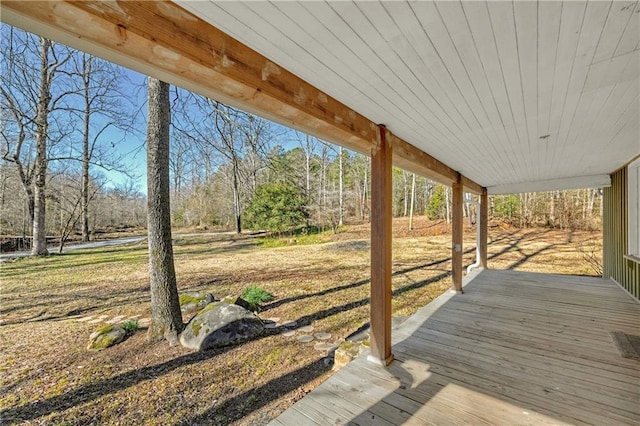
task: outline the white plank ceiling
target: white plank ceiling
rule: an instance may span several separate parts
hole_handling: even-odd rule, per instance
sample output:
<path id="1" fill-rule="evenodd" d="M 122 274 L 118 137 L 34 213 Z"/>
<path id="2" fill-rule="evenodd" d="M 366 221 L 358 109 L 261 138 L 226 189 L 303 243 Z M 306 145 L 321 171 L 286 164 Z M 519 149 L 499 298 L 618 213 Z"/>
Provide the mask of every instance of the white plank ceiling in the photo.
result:
<path id="1" fill-rule="evenodd" d="M 375 122 L 385 124 L 394 133 L 495 193 L 605 185 L 608 174 L 640 154 L 639 101 L 640 58 L 640 6 L 637 1 L 514 1 L 390 1 L 290 2 L 280 1 L 222 2 L 181 0 L 177 3 Z"/>

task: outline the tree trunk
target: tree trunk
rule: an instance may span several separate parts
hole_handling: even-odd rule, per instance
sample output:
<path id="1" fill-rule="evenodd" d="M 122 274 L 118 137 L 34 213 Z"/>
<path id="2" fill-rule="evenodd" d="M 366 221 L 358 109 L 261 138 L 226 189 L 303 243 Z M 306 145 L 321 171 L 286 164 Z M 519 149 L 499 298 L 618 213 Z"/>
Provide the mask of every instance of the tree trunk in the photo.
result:
<path id="1" fill-rule="evenodd" d="M 411 196 L 410 200 L 409 221 L 409 230 L 413 230 L 413 226 L 414 204 L 415 197 L 416 183 L 416 175 L 414 172 L 412 175 Z"/>
<path id="2" fill-rule="evenodd" d="M 368 167 L 369 169 L 368 157 L 365 157 L 364 162 L 364 168 L 363 166 L 364 172 L 363 180 L 362 201 L 362 206 L 361 213 L 362 215 L 361 220 L 364 221 L 365 217 L 367 201 L 368 179 Z"/>
<path id="3" fill-rule="evenodd" d="M 233 193 L 234 211 L 234 215 L 236 230 L 237 234 L 241 234 L 242 228 L 241 223 L 240 200 L 239 187 L 238 166 L 236 161 L 234 161 L 233 168 Z"/>
<path id="4" fill-rule="evenodd" d="M 311 192 L 311 157 L 312 153 L 309 144 L 309 140 L 310 136 L 308 134 L 306 137 L 305 162 L 305 166 L 306 180 L 305 185 L 306 195 L 307 209 L 310 209 L 312 197 Z M 311 222 L 310 221 L 311 219 L 308 215 L 306 222 L 307 227 L 310 227 Z"/>
<path id="5" fill-rule="evenodd" d="M 409 202 L 408 197 L 408 172 L 407 172 L 403 170 L 403 195 L 404 193 L 403 200 L 403 217 L 406 217 L 408 213 L 408 206 Z"/>
<path id="6" fill-rule="evenodd" d="M 91 65 L 91 59 L 87 54 L 83 54 L 83 92 L 85 104 L 84 117 L 83 140 L 82 178 L 81 199 L 82 221 L 82 241 L 87 243 L 90 239 L 89 234 L 89 217 L 88 213 L 89 195 L 89 159 L 90 155 L 89 150 L 89 126 L 91 107 L 89 97 Z"/>
<path id="7" fill-rule="evenodd" d="M 597 195 L 597 189 L 590 189 L 588 193 L 588 200 L 587 217 L 590 218 L 593 216 L 594 203 L 596 195 Z"/>
<path id="8" fill-rule="evenodd" d="M 343 225 L 344 209 L 343 182 L 343 149 L 340 145 L 339 150 L 339 219 L 338 223 L 341 227 Z"/>
<path id="9" fill-rule="evenodd" d="M 555 221 L 556 211 L 556 201 L 555 192 L 550 192 L 551 199 L 549 215 L 549 219 L 548 223 L 550 227 L 555 228 L 555 224 L 556 220 Z"/>
<path id="10" fill-rule="evenodd" d="M 152 342 L 165 338 L 173 345 L 178 343 L 178 334 L 182 331 L 183 325 L 179 303 L 173 257 L 171 231 L 169 173 L 169 136 L 170 118 L 169 85 L 153 78 L 148 78 L 148 122 L 147 145 L 147 209 L 149 264 L 151 299 L 151 323 L 147 335 L 147 341 Z"/>
<path id="11" fill-rule="evenodd" d="M 448 225 L 451 221 L 450 207 L 449 202 L 450 202 L 449 197 L 449 188 L 445 186 L 445 206 L 446 222 Z"/>
<path id="12" fill-rule="evenodd" d="M 46 196 L 45 191 L 47 166 L 48 109 L 51 95 L 50 92 L 50 80 L 48 72 L 48 56 L 51 45 L 51 41 L 44 38 L 40 38 L 40 56 L 41 62 L 39 99 L 37 108 L 36 123 L 37 128 L 36 139 L 36 152 L 34 182 L 35 186 L 34 197 L 33 242 L 31 254 L 39 256 L 47 255 L 45 218 L 46 216 Z"/>

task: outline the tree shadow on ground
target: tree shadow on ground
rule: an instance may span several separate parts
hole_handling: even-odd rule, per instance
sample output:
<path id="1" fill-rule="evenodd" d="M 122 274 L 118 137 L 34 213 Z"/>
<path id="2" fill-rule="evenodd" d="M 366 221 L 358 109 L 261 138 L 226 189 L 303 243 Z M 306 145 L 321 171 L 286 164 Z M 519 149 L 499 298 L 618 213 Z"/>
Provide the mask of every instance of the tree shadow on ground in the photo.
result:
<path id="1" fill-rule="evenodd" d="M 23 422 L 35 419 L 52 413 L 56 411 L 63 411 L 94 400 L 106 395 L 116 392 L 145 381 L 156 379 L 178 368 L 203 361 L 220 354 L 232 348 L 232 346 L 204 352 L 196 352 L 177 357 L 165 362 L 158 364 L 133 370 L 81 386 L 57 396 L 31 402 L 21 406 L 8 408 L 0 412 L 0 419 L 9 422 Z"/>
<path id="2" fill-rule="evenodd" d="M 183 426 L 219 424 L 227 424 L 240 419 L 256 411 L 269 403 L 282 397 L 288 393 L 297 389 L 328 372 L 332 367 L 323 359 L 319 359 L 296 370 L 273 379 L 263 385 L 246 391 L 210 408 L 205 411 L 176 423 L 176 425 Z M 227 406 L 235 406 L 241 403 L 244 408 L 240 413 L 227 410 Z"/>
<path id="3" fill-rule="evenodd" d="M 49 398 L 31 402 L 21 406 L 8 408 L 0 412 L 0 418 L 7 422 L 28 421 L 59 411 L 63 411 L 148 380 L 154 380 L 180 367 L 197 363 L 209 359 L 241 345 L 241 344 L 205 352 L 197 352 L 177 357 L 163 363 L 134 370 L 78 387 L 63 394 Z M 230 399 L 236 402 L 257 392 L 274 393 L 274 399 L 325 373 L 328 368 L 314 363 L 311 368 L 305 366 L 293 372 L 277 378 L 258 388 L 247 391 Z M 369 304 L 369 297 L 332 307 L 299 317 L 296 321 L 299 325 L 307 325 L 319 320 Z M 519 251 L 524 257 L 511 265 L 509 269 L 519 266 L 538 254 L 554 248 L 557 244 L 546 246 L 527 256 L 517 245 L 530 234 L 526 234 L 509 241 L 509 245 L 491 256 L 492 259 L 513 250 Z M 393 297 L 418 289 L 446 278 L 452 273 L 448 271 L 423 280 L 393 290 Z M 190 419 L 191 423 L 182 424 L 206 423 L 208 419 L 223 414 L 223 407 L 214 407 Z M 366 284 L 370 280 L 362 280 L 310 295 L 305 295 L 300 298 L 317 296 L 360 286 Z M 401 274 L 450 261 L 450 257 L 396 272 L 394 275 Z M 275 328 L 253 340 L 259 340 L 281 332 L 282 328 Z M 253 412 L 267 403 L 266 399 L 258 398 L 255 406 L 247 405 Z M 286 299 L 279 305 L 300 299 L 294 298 L 290 300 Z M 509 235 L 493 242 L 509 239 Z M 320 360 L 315 363 L 324 362 Z"/>
<path id="4" fill-rule="evenodd" d="M 208 351 L 193 353 L 178 357 L 163 363 L 127 372 L 76 388 L 61 395 L 28 403 L 22 406 L 9 408 L 0 412 L 0 418 L 9 421 L 29 421 L 50 414 L 55 411 L 63 411 L 78 405 L 92 401 L 103 396 L 135 385 L 141 382 L 158 378 L 180 367 L 200 362 L 230 350 L 243 344 Z M 322 310 L 295 319 L 298 325 L 308 325 L 314 321 L 322 319 L 369 304 L 369 297 L 356 301 Z M 450 271 L 434 277 L 399 288 L 394 291 L 395 296 L 427 285 L 436 282 L 449 275 Z M 259 340 L 279 333 L 285 329 L 281 327 L 268 330 L 255 340 Z M 271 386 L 276 387 L 279 379 L 274 379 Z M 321 370 L 318 375 L 323 374 L 325 370 Z"/>
<path id="5" fill-rule="evenodd" d="M 370 279 L 364 279 L 355 282 L 341 285 L 317 292 L 284 298 L 262 306 L 262 311 L 267 311 L 278 307 L 285 304 L 310 298 L 324 296 L 330 294 L 363 286 L 364 285 L 370 283 Z M 514 249 L 517 249 L 520 242 L 531 235 L 531 233 L 525 234 L 515 240 L 510 238 L 517 233 L 513 232 L 491 241 L 494 243 L 510 240 L 509 245 L 499 252 L 492 255 L 490 258 L 494 258 Z M 451 261 L 451 256 L 444 258 L 398 270 L 393 272 L 391 276 L 397 276 L 443 264 Z M 425 285 L 423 280 L 412 285 L 415 288 L 419 288 Z M 475 252 L 475 246 L 462 252 L 468 254 Z M 451 274 L 449 273 L 438 275 L 441 279 Z M 429 283 L 434 282 L 429 279 Z"/>

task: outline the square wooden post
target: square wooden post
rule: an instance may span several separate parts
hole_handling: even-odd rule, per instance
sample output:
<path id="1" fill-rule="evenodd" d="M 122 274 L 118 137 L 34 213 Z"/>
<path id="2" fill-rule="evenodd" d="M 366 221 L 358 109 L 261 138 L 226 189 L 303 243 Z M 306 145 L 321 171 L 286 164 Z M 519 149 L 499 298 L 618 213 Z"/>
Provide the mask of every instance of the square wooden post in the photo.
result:
<path id="1" fill-rule="evenodd" d="M 488 268 L 487 264 L 488 234 L 488 197 L 486 188 L 484 188 L 480 197 L 480 222 L 478 225 L 480 228 L 480 266 L 486 269 Z"/>
<path id="2" fill-rule="evenodd" d="M 393 359 L 391 351 L 391 301 L 392 293 L 391 286 L 392 250 L 392 151 L 386 128 L 379 125 L 378 139 L 372 149 L 371 162 L 371 299 L 370 307 L 371 342 L 371 353 L 368 360 L 385 365 L 390 364 Z"/>
<path id="3" fill-rule="evenodd" d="M 463 186 L 459 175 L 457 181 L 452 184 L 452 270 L 453 290 L 457 293 L 462 293 L 462 278 L 463 230 Z"/>

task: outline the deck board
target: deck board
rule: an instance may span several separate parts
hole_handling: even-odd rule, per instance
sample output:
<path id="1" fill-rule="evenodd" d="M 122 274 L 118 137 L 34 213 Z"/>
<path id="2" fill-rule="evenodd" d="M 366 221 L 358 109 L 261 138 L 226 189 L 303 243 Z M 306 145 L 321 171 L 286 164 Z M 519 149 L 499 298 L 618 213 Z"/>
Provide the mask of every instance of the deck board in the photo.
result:
<path id="1" fill-rule="evenodd" d="M 274 421 L 273 425 L 292 424 L 421 424 L 581 424 L 640 425 L 640 361 L 620 357 L 608 334 L 611 330 L 640 335 L 640 304 L 611 281 L 596 278 L 509 271 L 486 270 L 472 274 L 465 284 L 465 294 L 446 293 L 419 311 L 393 332 L 393 350 L 396 360 L 387 368 L 366 361 L 366 357 L 360 357 L 339 371 Z"/>

